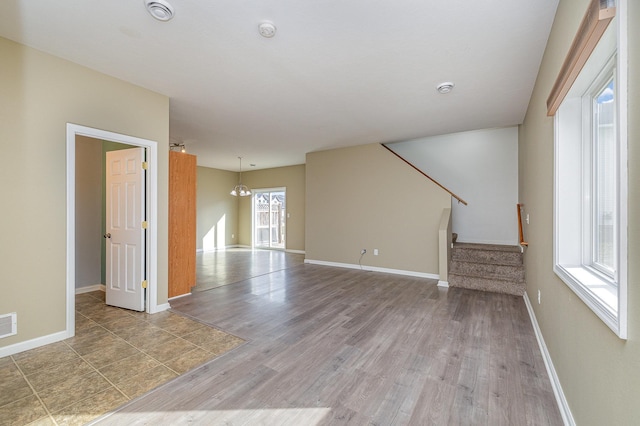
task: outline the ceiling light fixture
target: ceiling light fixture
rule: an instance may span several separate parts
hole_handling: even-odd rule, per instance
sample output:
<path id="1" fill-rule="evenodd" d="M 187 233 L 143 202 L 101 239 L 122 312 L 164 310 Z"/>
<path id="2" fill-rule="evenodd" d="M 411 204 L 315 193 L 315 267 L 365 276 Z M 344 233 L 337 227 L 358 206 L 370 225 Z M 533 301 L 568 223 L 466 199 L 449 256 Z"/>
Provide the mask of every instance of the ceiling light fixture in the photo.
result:
<path id="1" fill-rule="evenodd" d="M 186 148 L 184 143 L 171 143 L 170 146 L 170 150 L 178 150 L 183 153 L 186 153 Z"/>
<path id="2" fill-rule="evenodd" d="M 270 38 L 274 37 L 276 33 L 276 29 L 275 25 L 271 22 L 267 21 L 264 21 L 259 24 L 258 28 L 260 35 L 261 35 L 266 38 Z"/>
<path id="3" fill-rule="evenodd" d="M 172 6 L 167 2 L 163 0 L 145 0 L 145 5 L 149 13 L 156 19 L 160 21 L 167 21 L 171 20 L 174 16 L 174 11 Z"/>
<path id="4" fill-rule="evenodd" d="M 436 88 L 439 93 L 444 94 L 450 93 L 453 89 L 455 85 L 451 82 L 444 82 L 439 84 Z"/>
<path id="5" fill-rule="evenodd" d="M 242 157 L 238 157 L 240 162 L 239 181 L 238 185 L 236 185 L 230 193 L 233 196 L 240 196 L 242 197 L 251 195 L 251 191 L 247 186 L 242 184 L 241 178 L 242 174 Z"/>

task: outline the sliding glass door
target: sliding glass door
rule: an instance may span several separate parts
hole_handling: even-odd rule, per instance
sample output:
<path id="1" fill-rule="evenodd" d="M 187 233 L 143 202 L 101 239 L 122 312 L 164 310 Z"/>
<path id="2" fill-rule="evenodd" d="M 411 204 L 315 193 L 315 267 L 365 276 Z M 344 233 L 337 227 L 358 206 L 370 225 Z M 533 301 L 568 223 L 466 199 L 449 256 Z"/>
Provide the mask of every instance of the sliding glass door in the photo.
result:
<path id="1" fill-rule="evenodd" d="M 258 248 L 270 248 L 285 249 L 286 245 L 286 193 L 285 188 L 277 188 L 266 190 L 254 190 L 253 205 L 254 216 L 253 220 L 254 246 Z"/>

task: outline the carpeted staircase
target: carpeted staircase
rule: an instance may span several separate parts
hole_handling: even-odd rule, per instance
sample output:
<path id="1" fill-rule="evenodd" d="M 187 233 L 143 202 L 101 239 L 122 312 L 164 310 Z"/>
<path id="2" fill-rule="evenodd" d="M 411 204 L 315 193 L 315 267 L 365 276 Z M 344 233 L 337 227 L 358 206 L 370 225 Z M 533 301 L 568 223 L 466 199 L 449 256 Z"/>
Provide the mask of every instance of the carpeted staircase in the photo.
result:
<path id="1" fill-rule="evenodd" d="M 525 274 L 523 262 L 523 256 L 518 246 L 495 245 L 461 243 L 457 243 L 453 245 L 452 256 L 449 272 L 449 286 L 523 296 L 525 291 Z"/>

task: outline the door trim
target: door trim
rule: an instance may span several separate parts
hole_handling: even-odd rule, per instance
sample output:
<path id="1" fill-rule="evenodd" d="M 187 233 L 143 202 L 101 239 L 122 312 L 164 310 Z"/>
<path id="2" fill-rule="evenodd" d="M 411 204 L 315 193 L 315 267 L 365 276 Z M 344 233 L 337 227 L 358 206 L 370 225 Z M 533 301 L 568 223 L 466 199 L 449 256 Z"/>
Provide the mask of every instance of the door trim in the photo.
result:
<path id="1" fill-rule="evenodd" d="M 147 160 L 151 166 L 147 171 L 146 195 L 147 199 L 147 218 L 149 225 L 147 236 L 147 272 L 148 282 L 146 304 L 146 312 L 153 313 L 166 309 L 164 305 L 158 306 L 157 302 L 158 250 L 158 166 L 158 143 L 154 141 L 74 124 L 66 123 L 66 149 L 67 173 L 66 177 L 67 191 L 67 242 L 66 259 L 67 272 L 66 277 L 67 281 L 66 296 L 67 305 L 66 318 L 66 334 L 70 337 L 75 335 L 75 178 L 76 137 L 81 136 L 147 148 Z"/>
<path id="2" fill-rule="evenodd" d="M 287 251 L 286 247 L 287 245 L 286 235 L 288 234 L 287 227 L 287 218 L 285 215 L 285 243 L 283 248 L 263 247 L 262 246 L 258 247 L 256 244 L 255 225 L 255 197 L 257 193 L 272 192 L 284 192 L 286 197 L 287 188 L 283 186 L 284 187 L 277 187 L 252 189 L 251 202 L 251 248 L 254 249 L 283 251 Z"/>

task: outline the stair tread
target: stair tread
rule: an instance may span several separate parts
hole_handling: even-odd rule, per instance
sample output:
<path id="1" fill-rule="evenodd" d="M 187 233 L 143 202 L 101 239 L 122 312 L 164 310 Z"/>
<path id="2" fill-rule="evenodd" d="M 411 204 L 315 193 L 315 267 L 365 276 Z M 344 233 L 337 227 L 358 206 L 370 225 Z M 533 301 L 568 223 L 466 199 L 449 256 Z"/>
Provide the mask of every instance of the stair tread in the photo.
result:
<path id="1" fill-rule="evenodd" d="M 504 282 L 523 283 L 527 281 L 524 279 L 518 280 L 498 275 L 489 275 L 491 274 L 483 275 L 461 273 L 453 271 L 454 272 L 449 272 L 449 277 L 453 276 L 462 277 L 466 277 L 476 279 L 482 279 L 500 281 Z"/>
<path id="2" fill-rule="evenodd" d="M 474 260 L 470 260 L 452 259 L 451 262 L 453 263 L 460 264 L 483 265 L 489 265 L 502 266 L 512 268 L 517 268 L 524 269 L 524 266 L 522 262 L 518 263 L 503 263 L 489 262 L 485 262 Z"/>
<path id="3" fill-rule="evenodd" d="M 525 289 L 525 282 L 519 282 L 482 278 L 459 276 L 453 274 L 449 276 L 449 285 L 452 287 L 463 288 L 475 290 L 486 291 L 523 296 Z"/>
<path id="4" fill-rule="evenodd" d="M 497 251 L 510 252 L 521 252 L 520 246 L 506 245 L 489 244 L 469 243 L 454 243 L 454 251 L 457 247 L 458 249 L 475 250 Z"/>

